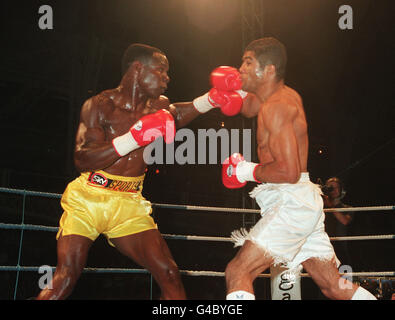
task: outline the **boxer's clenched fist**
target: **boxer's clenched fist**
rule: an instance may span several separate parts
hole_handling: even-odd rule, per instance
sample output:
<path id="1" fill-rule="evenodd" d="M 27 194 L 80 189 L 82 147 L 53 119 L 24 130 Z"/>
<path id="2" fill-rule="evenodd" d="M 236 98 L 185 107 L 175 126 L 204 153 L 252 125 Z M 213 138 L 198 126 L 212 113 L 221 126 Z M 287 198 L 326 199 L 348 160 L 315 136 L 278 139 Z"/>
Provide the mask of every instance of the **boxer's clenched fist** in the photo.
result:
<path id="1" fill-rule="evenodd" d="M 132 151 L 141 147 L 147 145 L 155 140 L 159 137 L 163 136 L 166 143 L 171 143 L 174 141 L 175 133 L 175 125 L 174 118 L 168 110 L 162 109 L 154 113 L 146 115 L 137 121 L 129 130 L 126 134 L 114 138 L 112 142 L 115 150 L 120 157 L 124 156 Z"/>
<path id="2" fill-rule="evenodd" d="M 243 99 L 248 93 L 241 91 L 241 81 L 239 73 L 234 67 L 222 66 L 213 70 L 210 76 L 210 81 L 213 87 L 209 92 L 198 98 L 194 99 L 193 104 L 196 109 L 201 113 L 204 113 L 214 108 L 220 108 L 223 114 L 230 116 L 238 114 L 243 106 Z"/>
<path id="3" fill-rule="evenodd" d="M 220 66 L 213 70 L 210 76 L 210 81 L 212 86 L 220 90 L 229 91 L 233 91 L 240 90 L 242 85 L 239 71 L 236 68 L 228 66 Z"/>
<path id="4" fill-rule="evenodd" d="M 260 183 L 256 177 L 255 172 L 259 164 L 245 161 L 244 157 L 239 153 L 235 153 L 226 159 L 225 159 L 222 165 L 222 181 L 225 187 L 232 189 L 236 188 L 240 188 L 246 185 L 247 181 L 252 181 Z"/>

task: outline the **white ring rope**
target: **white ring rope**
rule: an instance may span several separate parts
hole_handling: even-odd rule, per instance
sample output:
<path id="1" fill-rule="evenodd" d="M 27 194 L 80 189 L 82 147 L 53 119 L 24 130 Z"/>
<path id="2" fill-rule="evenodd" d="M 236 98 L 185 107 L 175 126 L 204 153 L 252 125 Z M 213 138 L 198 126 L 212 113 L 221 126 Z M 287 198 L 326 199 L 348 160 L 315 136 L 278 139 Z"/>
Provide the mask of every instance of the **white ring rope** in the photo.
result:
<path id="1" fill-rule="evenodd" d="M 186 205 L 164 204 L 156 203 L 152 203 L 152 206 L 161 208 L 170 209 L 201 211 L 225 212 L 230 213 L 251 213 L 260 214 L 261 212 L 260 210 L 256 209 L 231 208 L 221 207 L 200 206 Z M 361 207 L 335 208 L 325 208 L 323 212 L 332 212 L 365 211 L 391 211 L 395 210 L 395 206 L 391 205 L 392 206 L 383 206 Z"/>
<path id="2" fill-rule="evenodd" d="M 228 237 L 202 236 L 190 235 L 163 234 L 162 235 L 163 237 L 168 239 L 183 240 L 209 241 L 228 242 L 232 242 L 232 238 Z M 38 225 L 26 224 L 14 224 L 0 223 L 0 229 L 29 230 L 44 231 L 57 232 L 59 227 L 54 227 Z M 330 241 L 343 241 L 366 240 L 388 240 L 395 239 L 395 234 L 391 234 L 387 235 L 378 235 L 356 236 L 330 237 Z"/>
<path id="3" fill-rule="evenodd" d="M 220 207 L 202 206 L 184 205 L 170 204 L 152 203 L 152 206 L 155 207 L 167 209 L 189 210 L 196 211 L 209 211 L 216 212 L 239 213 L 260 213 L 260 210 L 254 209 L 232 208 Z M 330 208 L 324 209 L 324 212 L 331 212 L 364 211 L 395 211 L 395 205 L 390 205 L 388 206 L 382 206 L 360 207 L 336 208 Z M 62 194 L 33 191 L 24 190 L 0 187 L 0 192 L 16 194 L 29 196 L 37 196 L 53 198 L 61 198 Z"/>
<path id="4" fill-rule="evenodd" d="M 384 211 L 395 210 L 395 206 L 372 206 L 370 207 L 358 207 L 338 208 L 326 208 L 325 207 L 324 212 L 347 212 L 366 211 Z"/>
<path id="5" fill-rule="evenodd" d="M 149 274 L 150 272 L 145 269 L 139 269 L 117 268 L 96 268 L 88 267 L 83 269 L 83 272 L 88 273 L 132 273 Z M 338 273 L 342 276 L 369 277 L 391 277 L 395 276 L 395 271 L 385 271 L 381 272 L 354 272 Z M 211 271 L 180 270 L 180 273 L 185 275 L 192 276 L 200 276 L 221 277 L 225 276 L 225 272 Z M 30 271 L 35 272 L 39 271 L 39 267 L 33 266 L 0 266 L 0 271 Z M 264 278 L 270 278 L 272 274 L 268 273 L 262 273 L 257 277 Z M 301 273 L 301 277 L 311 277 L 306 273 Z M 47 266 L 53 270 L 57 267 L 52 266 Z"/>
<path id="6" fill-rule="evenodd" d="M 383 272 L 355 272 L 339 273 L 340 276 L 345 276 L 366 277 L 380 276 L 383 277 L 390 277 L 395 276 L 395 271 L 385 271 Z M 225 272 L 205 271 L 198 271 L 184 270 L 180 270 L 181 274 L 183 274 L 193 276 L 225 276 Z M 258 276 L 258 277 L 263 278 L 270 278 L 272 274 L 268 273 L 263 273 Z M 311 276 L 307 273 L 301 273 L 301 277 L 307 278 Z"/>
<path id="7" fill-rule="evenodd" d="M 182 235 L 162 234 L 163 238 L 182 240 L 190 240 L 209 241 L 213 241 L 232 242 L 232 239 L 229 237 L 222 237 L 204 236 Z M 333 237 L 329 237 L 331 241 L 363 240 L 388 240 L 395 239 L 395 234 L 390 234 L 388 235 L 378 235 L 356 236 Z"/>

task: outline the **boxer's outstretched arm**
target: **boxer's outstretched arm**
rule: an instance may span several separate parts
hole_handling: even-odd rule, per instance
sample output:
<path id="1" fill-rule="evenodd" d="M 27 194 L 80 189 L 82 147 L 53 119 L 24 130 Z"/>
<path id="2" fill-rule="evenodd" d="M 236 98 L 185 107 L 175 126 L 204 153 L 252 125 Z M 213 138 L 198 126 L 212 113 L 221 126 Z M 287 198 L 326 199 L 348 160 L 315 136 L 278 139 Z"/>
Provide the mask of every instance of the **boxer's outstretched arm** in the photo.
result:
<path id="1" fill-rule="evenodd" d="M 257 180 L 265 182 L 280 183 L 296 183 L 300 177 L 301 171 L 301 166 L 299 160 L 298 147 L 293 125 L 294 120 L 298 112 L 296 107 L 285 104 L 278 104 L 267 105 L 267 109 L 263 118 L 265 127 L 269 134 L 268 146 L 271 154 L 274 160 L 271 162 L 257 168 L 255 173 Z"/>
<path id="2" fill-rule="evenodd" d="M 176 126 L 178 128 L 184 127 L 196 118 L 201 114 L 194 106 L 192 102 L 177 102 L 179 103 L 174 103 L 169 105 L 169 110 L 172 114 L 175 120 Z"/>
<path id="3" fill-rule="evenodd" d="M 81 110 L 80 121 L 77 132 L 74 156 L 74 162 L 77 170 L 81 172 L 105 168 L 113 164 L 119 157 L 114 148 L 111 141 L 105 141 L 105 133 L 99 122 L 99 112 L 98 103 L 95 98 L 88 99 L 84 104 Z"/>
<path id="4" fill-rule="evenodd" d="M 177 128 L 183 127 L 192 121 L 197 117 L 202 114 L 196 108 L 193 104 L 193 102 L 181 102 L 175 103 L 169 105 L 170 112 L 172 113 L 176 123 Z M 253 94 L 248 94 L 243 100 L 243 104 L 241 112 L 245 117 L 249 118 L 257 116 L 261 107 L 261 103 L 257 97 Z"/>
<path id="5" fill-rule="evenodd" d="M 158 110 L 163 108 L 169 110 L 173 116 L 176 124 L 176 128 L 180 128 L 185 126 L 201 114 L 194 106 L 192 102 L 179 102 L 171 104 L 167 96 L 161 95 L 158 99 L 152 100 L 150 104 L 153 108 Z"/>

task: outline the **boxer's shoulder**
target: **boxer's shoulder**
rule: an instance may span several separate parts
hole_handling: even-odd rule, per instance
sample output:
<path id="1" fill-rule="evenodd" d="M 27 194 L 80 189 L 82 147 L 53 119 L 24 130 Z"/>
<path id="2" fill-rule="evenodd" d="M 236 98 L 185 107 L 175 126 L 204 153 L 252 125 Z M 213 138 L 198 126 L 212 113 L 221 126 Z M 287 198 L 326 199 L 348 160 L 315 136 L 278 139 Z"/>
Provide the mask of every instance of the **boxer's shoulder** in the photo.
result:
<path id="1" fill-rule="evenodd" d="M 108 110 L 106 109 L 113 110 L 117 104 L 114 102 L 120 99 L 117 99 L 119 95 L 118 91 L 114 89 L 110 89 L 108 90 L 102 91 L 102 92 L 95 96 L 93 98 L 97 107 L 98 108 L 103 111 Z"/>
<path id="2" fill-rule="evenodd" d="M 273 113 L 279 115 L 283 114 L 282 113 L 290 115 L 297 111 L 297 107 L 301 104 L 301 99 L 298 93 L 293 89 L 287 86 L 284 86 L 278 90 L 272 95 L 270 96 L 264 104 L 265 108 L 263 108 L 265 113 Z"/>
<path id="3" fill-rule="evenodd" d="M 294 89 L 286 85 L 284 85 L 283 90 L 283 91 L 286 95 L 295 97 L 299 99 L 301 99 L 301 97 L 299 93 Z"/>
<path id="4" fill-rule="evenodd" d="M 169 109 L 170 103 L 170 101 L 168 97 L 164 95 L 160 95 L 159 98 L 155 99 L 149 99 L 149 101 L 147 103 L 148 107 L 156 110 L 167 109 Z"/>
<path id="5" fill-rule="evenodd" d="M 83 108 L 87 109 L 87 111 L 95 112 L 100 111 L 112 110 L 115 106 L 114 100 L 112 95 L 108 91 L 104 91 L 100 93 L 87 99 L 84 104 Z"/>
<path id="6" fill-rule="evenodd" d="M 87 99 L 83 105 L 81 111 L 81 116 L 80 120 L 83 122 L 92 124 L 99 123 L 105 118 L 113 111 L 115 106 L 113 101 L 109 95 L 104 92 L 98 94 Z"/>
<path id="7" fill-rule="evenodd" d="M 164 109 L 168 110 L 172 115 L 173 117 L 177 117 L 177 109 L 174 105 L 170 103 L 170 101 L 168 97 L 164 95 L 160 95 L 160 97 L 156 99 L 150 99 L 147 103 L 150 109 L 152 109 L 154 113 L 155 112 L 159 110 Z"/>
<path id="8" fill-rule="evenodd" d="M 299 104 L 303 101 L 301 97 L 297 91 L 285 85 L 283 86 L 277 90 L 267 99 L 266 104 L 291 104 L 289 105 Z"/>
<path id="9" fill-rule="evenodd" d="M 293 121 L 296 117 L 298 113 L 298 110 L 296 106 L 285 99 L 277 99 L 275 100 L 266 102 L 261 110 L 261 118 L 265 127 L 271 130 L 276 130 Z"/>

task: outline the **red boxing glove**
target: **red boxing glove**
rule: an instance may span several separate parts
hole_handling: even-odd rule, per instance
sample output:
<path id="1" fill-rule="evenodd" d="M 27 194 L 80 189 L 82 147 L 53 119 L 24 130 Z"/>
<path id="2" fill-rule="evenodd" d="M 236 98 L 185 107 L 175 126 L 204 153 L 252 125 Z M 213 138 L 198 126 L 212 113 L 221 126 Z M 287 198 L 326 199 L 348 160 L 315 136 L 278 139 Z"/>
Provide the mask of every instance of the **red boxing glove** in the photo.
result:
<path id="1" fill-rule="evenodd" d="M 210 76 L 210 81 L 212 86 L 220 90 L 227 91 L 231 91 L 240 90 L 242 85 L 239 71 L 236 68 L 228 66 L 220 66 L 213 70 Z"/>
<path id="2" fill-rule="evenodd" d="M 204 113 L 214 108 L 220 108 L 223 114 L 228 116 L 232 116 L 238 114 L 242 107 L 243 103 L 243 99 L 240 93 L 241 89 L 238 92 L 234 91 L 223 91 L 216 88 L 212 88 L 209 92 L 193 100 L 193 105 L 200 113 Z"/>
<path id="3" fill-rule="evenodd" d="M 260 183 L 255 176 L 255 171 L 259 164 L 245 161 L 243 156 L 239 153 L 234 153 L 223 162 L 222 169 L 222 181 L 225 187 L 232 189 L 244 187 L 248 181 L 252 181 Z"/>
<path id="4" fill-rule="evenodd" d="M 210 77 L 210 81 L 213 87 L 209 92 L 202 96 L 195 99 L 193 102 L 194 107 L 201 113 L 205 113 L 213 108 L 220 108 L 223 114 L 229 116 L 233 116 L 239 113 L 243 104 L 243 100 L 247 94 L 247 93 L 241 90 L 241 81 L 240 74 L 236 68 L 225 66 L 220 66 L 212 71 Z"/>
<path id="5" fill-rule="evenodd" d="M 221 109 L 222 113 L 228 116 L 233 116 L 239 113 L 241 109 L 243 104 L 243 100 L 241 96 L 237 92 L 233 91 L 224 91 L 214 88 L 209 91 L 209 101 L 214 107 L 218 107 Z"/>
<path id="6" fill-rule="evenodd" d="M 165 109 L 161 109 L 155 113 L 144 116 L 135 123 L 126 134 L 114 138 L 112 142 L 115 150 L 119 156 L 123 156 L 140 147 L 147 145 L 163 135 L 164 141 L 168 144 L 173 142 L 175 137 L 175 123 L 173 117 L 169 111 Z"/>
<path id="7" fill-rule="evenodd" d="M 170 112 L 165 109 L 161 109 L 155 113 L 146 115 L 137 121 L 130 129 L 130 131 L 133 137 L 140 146 L 144 146 L 154 141 L 159 137 L 164 136 L 164 141 L 168 144 L 174 141 L 175 134 L 175 130 L 174 119 Z"/>

